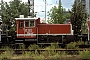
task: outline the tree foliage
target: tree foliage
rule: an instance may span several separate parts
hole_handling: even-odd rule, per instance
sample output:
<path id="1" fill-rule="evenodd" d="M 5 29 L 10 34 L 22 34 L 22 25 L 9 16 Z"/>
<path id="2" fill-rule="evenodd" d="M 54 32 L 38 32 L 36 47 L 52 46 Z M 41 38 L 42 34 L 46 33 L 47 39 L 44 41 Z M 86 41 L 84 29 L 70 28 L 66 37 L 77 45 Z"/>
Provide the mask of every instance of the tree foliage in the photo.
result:
<path id="1" fill-rule="evenodd" d="M 30 12 L 29 13 L 29 8 L 28 3 L 25 3 L 20 0 L 13 0 L 9 2 L 4 2 L 6 1 L 1 0 L 1 5 L 0 3 L 1 7 L 0 16 L 1 16 L 3 23 L 3 25 L 6 25 L 8 29 L 8 30 L 13 31 L 15 31 L 15 26 L 16 26 L 15 22 L 15 18 L 17 18 L 21 15 L 24 15 L 26 18 L 28 16 Z"/>
<path id="2" fill-rule="evenodd" d="M 51 18 L 48 19 L 48 23 L 54 24 L 52 23 L 56 24 L 60 24 L 65 23 L 63 22 L 67 19 L 65 18 L 70 18 L 70 15 L 68 14 L 64 14 L 65 10 L 64 12 L 65 9 L 61 6 L 61 3 L 59 3 L 58 7 L 54 6 L 55 7 L 52 7 L 48 13 L 48 16 Z"/>
<path id="3" fill-rule="evenodd" d="M 85 25 L 87 16 L 86 13 L 86 12 L 87 11 L 83 10 L 83 7 L 81 2 L 79 3 L 78 1 L 78 4 L 76 0 L 75 1 L 72 7 L 73 7 L 71 11 L 70 12 L 70 16 L 72 17 L 70 17 L 72 25 L 74 32 L 74 34 L 80 35 L 81 33 L 81 27 L 84 22 Z"/>

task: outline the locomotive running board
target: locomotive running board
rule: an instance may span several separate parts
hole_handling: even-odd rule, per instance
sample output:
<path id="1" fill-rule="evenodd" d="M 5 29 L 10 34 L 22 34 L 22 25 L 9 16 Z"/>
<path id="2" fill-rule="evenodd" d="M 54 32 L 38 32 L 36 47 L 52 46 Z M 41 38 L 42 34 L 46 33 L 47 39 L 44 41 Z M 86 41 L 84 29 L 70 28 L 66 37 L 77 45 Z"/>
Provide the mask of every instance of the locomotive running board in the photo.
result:
<path id="1" fill-rule="evenodd" d="M 15 40 L 15 44 L 23 44 L 24 40 Z"/>
<path id="2" fill-rule="evenodd" d="M 17 44 L 24 44 L 22 43 L 14 43 Z"/>
<path id="3" fill-rule="evenodd" d="M 37 41 L 37 39 L 25 39 L 25 41 Z"/>

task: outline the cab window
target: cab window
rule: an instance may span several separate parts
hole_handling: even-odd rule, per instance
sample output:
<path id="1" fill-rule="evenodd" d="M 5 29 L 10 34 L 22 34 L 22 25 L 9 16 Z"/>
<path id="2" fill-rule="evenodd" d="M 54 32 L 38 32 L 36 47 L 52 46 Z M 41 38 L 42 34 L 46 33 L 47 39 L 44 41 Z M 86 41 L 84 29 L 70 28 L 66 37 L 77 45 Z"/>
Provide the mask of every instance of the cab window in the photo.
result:
<path id="1" fill-rule="evenodd" d="M 20 21 L 19 26 L 21 29 L 23 26 L 23 21 Z"/>
<path id="2" fill-rule="evenodd" d="M 25 21 L 25 27 L 29 27 L 29 21 L 27 21 L 29 20 Z"/>
<path id="3" fill-rule="evenodd" d="M 30 21 L 30 27 L 33 27 L 34 25 L 34 21 Z"/>
<path id="4" fill-rule="evenodd" d="M 34 21 L 32 20 L 29 20 L 25 21 L 25 27 L 34 27 Z"/>

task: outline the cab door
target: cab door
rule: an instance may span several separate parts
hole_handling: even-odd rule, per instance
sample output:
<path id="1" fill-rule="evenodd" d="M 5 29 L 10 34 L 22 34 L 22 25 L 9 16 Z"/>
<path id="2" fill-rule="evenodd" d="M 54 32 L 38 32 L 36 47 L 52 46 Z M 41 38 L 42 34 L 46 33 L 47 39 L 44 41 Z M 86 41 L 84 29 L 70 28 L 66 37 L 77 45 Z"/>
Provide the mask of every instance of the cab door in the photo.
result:
<path id="1" fill-rule="evenodd" d="M 24 29 L 24 20 L 18 20 L 16 21 L 17 27 L 17 38 L 23 38 L 24 37 L 23 33 L 24 35 L 23 27 Z"/>

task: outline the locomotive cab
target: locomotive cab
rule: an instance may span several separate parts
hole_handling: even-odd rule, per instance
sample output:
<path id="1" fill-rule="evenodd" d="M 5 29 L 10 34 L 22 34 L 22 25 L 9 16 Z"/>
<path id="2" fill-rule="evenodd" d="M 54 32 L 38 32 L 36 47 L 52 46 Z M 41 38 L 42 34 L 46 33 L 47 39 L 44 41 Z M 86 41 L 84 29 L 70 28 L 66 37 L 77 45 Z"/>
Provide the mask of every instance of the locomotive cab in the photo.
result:
<path id="1" fill-rule="evenodd" d="M 16 31 L 17 37 L 16 35 L 17 40 L 15 41 L 22 41 L 23 39 L 24 42 L 29 41 L 36 41 L 37 35 L 36 37 L 37 31 L 36 22 L 37 24 L 36 20 L 39 18 L 15 18 L 16 20 L 16 29 L 17 27 Z"/>

